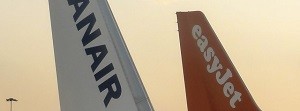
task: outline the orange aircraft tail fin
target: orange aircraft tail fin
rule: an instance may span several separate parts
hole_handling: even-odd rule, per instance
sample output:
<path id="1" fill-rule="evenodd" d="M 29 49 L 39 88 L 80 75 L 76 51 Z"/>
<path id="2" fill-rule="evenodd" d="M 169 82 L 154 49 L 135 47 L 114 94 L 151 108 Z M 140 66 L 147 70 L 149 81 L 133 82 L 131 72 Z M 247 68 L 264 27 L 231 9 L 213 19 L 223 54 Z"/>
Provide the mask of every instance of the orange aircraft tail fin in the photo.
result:
<path id="1" fill-rule="evenodd" d="M 195 11 L 191 12 L 177 12 L 178 25 L 182 58 L 187 101 L 189 111 L 260 111 L 260 110 L 254 101 L 239 75 L 221 44 L 209 23 L 203 13 L 199 11 Z"/>

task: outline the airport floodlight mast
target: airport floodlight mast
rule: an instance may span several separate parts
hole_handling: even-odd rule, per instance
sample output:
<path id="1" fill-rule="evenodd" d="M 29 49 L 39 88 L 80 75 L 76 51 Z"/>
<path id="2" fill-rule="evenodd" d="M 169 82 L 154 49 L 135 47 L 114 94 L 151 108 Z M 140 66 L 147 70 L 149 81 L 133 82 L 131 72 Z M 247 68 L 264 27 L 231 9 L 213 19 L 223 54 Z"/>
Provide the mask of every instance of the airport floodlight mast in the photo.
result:
<path id="1" fill-rule="evenodd" d="M 6 100 L 6 101 L 10 101 L 10 111 L 12 111 L 12 103 L 13 101 L 17 102 L 18 100 L 13 98 L 9 98 L 7 99 Z"/>

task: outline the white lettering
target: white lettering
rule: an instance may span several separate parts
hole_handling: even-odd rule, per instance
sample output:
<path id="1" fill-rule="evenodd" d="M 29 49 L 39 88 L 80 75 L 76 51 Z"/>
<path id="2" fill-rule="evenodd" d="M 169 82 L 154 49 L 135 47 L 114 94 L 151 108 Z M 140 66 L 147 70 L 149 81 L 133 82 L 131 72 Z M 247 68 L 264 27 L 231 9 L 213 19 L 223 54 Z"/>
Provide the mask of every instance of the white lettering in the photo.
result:
<path id="1" fill-rule="evenodd" d="M 231 76 L 232 78 L 232 74 L 230 70 L 228 69 L 227 69 L 225 74 L 224 74 L 222 78 L 220 78 L 221 76 L 221 74 L 219 70 L 216 74 L 216 76 L 217 82 L 221 85 L 223 85 Z"/>
<path id="2" fill-rule="evenodd" d="M 207 71 L 210 73 L 212 73 L 218 70 L 223 68 L 222 64 L 219 63 L 219 60 L 217 56 L 214 56 L 214 59 L 212 65 L 207 65 Z"/>
<path id="3" fill-rule="evenodd" d="M 232 83 L 231 82 L 227 82 L 224 86 L 223 88 L 223 92 L 226 97 L 230 97 L 230 95 L 232 95 L 234 91 L 234 87 Z"/>
<path id="4" fill-rule="evenodd" d="M 200 36 L 202 37 L 197 40 L 197 44 L 201 52 L 204 52 L 206 47 L 207 47 L 208 43 L 208 41 L 206 37 L 204 36 Z M 201 38 L 202 38 L 202 39 L 201 40 Z"/>
<path id="5" fill-rule="evenodd" d="M 240 103 L 241 99 L 241 96 L 242 94 L 236 91 L 235 90 L 234 95 L 230 100 L 230 104 L 232 108 L 235 108 L 236 107 L 235 104 L 238 100 Z"/>
<path id="6" fill-rule="evenodd" d="M 207 51 L 204 52 L 204 57 L 206 61 L 206 62 L 210 62 L 211 58 L 215 56 L 215 54 L 214 50 L 210 47 L 208 47 Z"/>
<path id="7" fill-rule="evenodd" d="M 206 62 L 208 63 L 206 68 L 207 68 L 208 73 L 212 74 L 212 73 L 216 72 L 216 80 L 220 85 L 224 85 L 223 88 L 223 92 L 225 97 L 229 97 L 232 95 L 233 95 L 229 102 L 229 103 L 232 108 L 236 108 L 235 104 L 238 100 L 240 103 L 242 94 L 239 92 L 234 90 L 234 84 L 230 83 L 232 82 L 227 82 L 229 78 L 233 77 L 232 76 L 232 72 L 227 68 L 225 73 L 221 78 L 221 71 L 223 68 L 222 64 L 220 63 L 219 59 L 215 53 L 212 47 L 208 47 L 206 50 L 206 48 L 208 45 L 208 40 L 206 36 L 202 35 L 202 31 L 200 26 L 199 25 L 195 25 L 192 30 L 192 35 L 195 40 L 196 38 L 197 45 L 200 50 L 201 51 Z M 212 64 L 209 64 L 209 63 L 213 57 L 213 61 Z"/>
<path id="8" fill-rule="evenodd" d="M 197 39 L 201 37 L 202 33 L 201 27 L 199 25 L 195 25 L 192 30 L 192 34 L 195 40 L 196 39 Z"/>

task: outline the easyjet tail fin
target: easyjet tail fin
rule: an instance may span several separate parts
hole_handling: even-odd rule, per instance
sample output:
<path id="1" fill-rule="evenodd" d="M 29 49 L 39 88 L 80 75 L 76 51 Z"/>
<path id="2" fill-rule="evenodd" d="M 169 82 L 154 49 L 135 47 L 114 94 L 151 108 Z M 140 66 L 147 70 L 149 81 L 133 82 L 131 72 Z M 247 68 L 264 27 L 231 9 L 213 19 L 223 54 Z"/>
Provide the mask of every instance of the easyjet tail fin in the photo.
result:
<path id="1" fill-rule="evenodd" d="M 177 12 L 179 33 L 181 49 L 182 59 L 186 92 L 188 110 L 191 111 L 260 111 L 260 110 L 254 101 L 239 75 L 225 51 L 217 37 L 203 13 L 199 11 L 195 11 L 191 12 Z"/>

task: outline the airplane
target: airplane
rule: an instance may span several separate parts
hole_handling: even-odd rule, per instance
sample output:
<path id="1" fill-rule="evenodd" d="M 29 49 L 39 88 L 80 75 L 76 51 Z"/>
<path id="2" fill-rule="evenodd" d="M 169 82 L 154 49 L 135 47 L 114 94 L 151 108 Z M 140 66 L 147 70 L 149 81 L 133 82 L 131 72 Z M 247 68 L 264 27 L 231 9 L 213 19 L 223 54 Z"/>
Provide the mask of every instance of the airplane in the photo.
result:
<path id="1" fill-rule="evenodd" d="M 153 111 L 152 105 L 140 78 L 118 27 L 112 13 L 107 0 L 49 0 L 49 6 L 51 21 L 54 51 L 58 85 L 60 105 L 61 111 Z"/>
<path id="2" fill-rule="evenodd" d="M 136 69 L 108 4 L 106 0 L 49 0 L 49 5 L 55 58 L 59 95 L 61 111 L 154 111 L 152 105 L 140 78 Z M 202 12 L 177 12 L 183 65 L 186 89 L 188 107 L 189 111 L 238 111 L 242 110 L 253 111 L 261 110 L 258 108 L 227 55 Z"/>
<path id="3" fill-rule="evenodd" d="M 231 61 L 205 16 L 201 11 L 191 11 L 189 12 L 177 12 L 178 27 L 179 33 L 181 51 L 185 85 L 188 111 L 261 111 L 259 107 L 256 104 Z"/>

